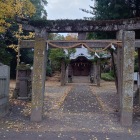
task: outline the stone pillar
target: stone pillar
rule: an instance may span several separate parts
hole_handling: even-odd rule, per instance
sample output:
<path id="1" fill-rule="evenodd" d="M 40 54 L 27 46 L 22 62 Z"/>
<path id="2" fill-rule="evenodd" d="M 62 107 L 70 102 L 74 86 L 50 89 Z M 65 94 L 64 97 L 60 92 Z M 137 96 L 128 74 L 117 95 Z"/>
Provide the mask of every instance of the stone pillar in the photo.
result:
<path id="1" fill-rule="evenodd" d="M 121 124 L 124 126 L 130 126 L 132 125 L 133 115 L 133 88 L 134 82 L 133 78 L 134 74 L 134 59 L 135 41 L 135 32 L 133 31 L 124 31 L 123 34 L 123 39 L 122 37 L 123 45 L 123 49 L 122 53 L 123 59 L 122 64 L 122 86 L 121 107 Z"/>
<path id="2" fill-rule="evenodd" d="M 97 85 L 99 88 L 100 84 L 100 59 L 98 59 L 97 62 Z"/>
<path id="3" fill-rule="evenodd" d="M 95 83 L 94 78 L 95 80 L 94 75 L 94 64 L 92 62 L 90 70 L 90 81 L 91 83 Z"/>
<path id="4" fill-rule="evenodd" d="M 68 83 L 72 83 L 73 73 L 73 69 L 71 64 L 69 64 L 68 67 Z"/>
<path id="5" fill-rule="evenodd" d="M 46 43 L 44 35 L 42 35 L 42 31 L 40 33 L 36 32 L 35 43 L 34 52 L 34 56 L 33 73 L 32 90 L 32 97 L 31 114 L 31 121 L 35 121 L 37 122 L 42 120 L 43 110 L 43 102 L 45 87 L 46 71 Z M 45 32 L 45 31 L 43 32 L 44 34 Z"/>
<path id="6" fill-rule="evenodd" d="M 119 111 L 121 111 L 122 103 L 122 60 L 123 62 L 122 52 L 123 48 L 122 50 L 123 47 L 119 46 L 117 48 L 117 70 L 118 84 L 118 90 L 117 90 L 119 97 L 119 108 L 120 106 Z M 117 40 L 118 40 L 122 41 L 123 31 L 124 30 L 121 30 L 117 32 L 116 36 Z"/>
<path id="7" fill-rule="evenodd" d="M 139 106 L 140 104 L 140 48 L 138 48 L 138 79 L 137 83 L 138 81 L 138 86 L 139 98 Z"/>
<path id="8" fill-rule="evenodd" d="M 92 63 L 91 66 L 90 70 L 90 74 L 91 76 L 94 75 L 94 63 Z"/>
<path id="9" fill-rule="evenodd" d="M 65 81 L 66 70 L 65 69 L 65 61 L 66 60 L 62 59 L 61 64 L 61 81 L 60 79 L 61 83 L 61 86 L 64 86 L 66 84 Z"/>
<path id="10" fill-rule="evenodd" d="M 94 61 L 93 67 L 94 71 L 94 83 L 97 84 L 97 65 Z"/>
<path id="11" fill-rule="evenodd" d="M 69 65 L 67 65 L 65 75 L 65 84 L 68 83 L 68 73 Z"/>

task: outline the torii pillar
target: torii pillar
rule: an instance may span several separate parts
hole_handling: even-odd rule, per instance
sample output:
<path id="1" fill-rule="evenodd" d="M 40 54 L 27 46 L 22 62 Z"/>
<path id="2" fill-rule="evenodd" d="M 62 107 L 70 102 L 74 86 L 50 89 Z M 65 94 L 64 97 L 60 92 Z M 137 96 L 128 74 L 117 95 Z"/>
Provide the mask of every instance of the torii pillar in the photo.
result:
<path id="1" fill-rule="evenodd" d="M 123 58 L 122 60 L 123 56 L 123 53 L 122 55 L 123 49 L 123 47 L 117 46 L 117 75 L 118 79 L 117 77 L 118 81 L 117 84 L 118 82 L 117 89 L 118 87 L 117 91 L 119 95 L 119 106 L 121 110 L 122 103 L 121 98 L 122 100 L 122 69 L 123 63 L 122 65 Z M 118 40 L 122 41 L 123 36 L 122 38 L 123 34 L 123 30 L 119 30 L 121 31 L 117 32 L 116 39 L 117 37 L 117 41 Z"/>
<path id="2" fill-rule="evenodd" d="M 61 79 L 60 77 L 61 86 L 67 85 L 66 84 L 66 72 L 65 63 L 65 59 L 63 57 L 61 60 Z"/>
<path id="3" fill-rule="evenodd" d="M 35 33 L 35 39 L 34 56 L 33 72 L 32 89 L 32 96 L 31 113 L 31 121 L 33 121 L 38 122 L 42 120 L 43 112 L 43 101 L 45 89 L 45 85 L 46 71 L 46 39 L 47 35 L 45 30 L 36 30 Z"/>
<path id="4" fill-rule="evenodd" d="M 138 48 L 138 82 L 137 80 L 138 84 L 138 92 L 139 102 L 139 106 L 140 104 L 140 48 Z"/>
<path id="5" fill-rule="evenodd" d="M 122 31 L 118 32 L 118 39 L 122 40 L 122 62 L 120 62 L 121 66 L 120 65 L 121 71 L 119 72 L 121 72 L 120 76 L 122 76 L 117 80 L 121 80 L 117 82 L 121 82 L 121 86 L 119 90 L 120 98 L 120 108 L 121 122 L 122 126 L 130 126 L 132 125 L 133 115 L 133 90 L 134 82 L 133 78 L 134 72 L 134 59 L 135 41 L 135 32 L 133 31 Z"/>
<path id="6" fill-rule="evenodd" d="M 100 79 L 101 75 L 100 68 L 101 62 L 99 58 L 97 61 L 97 66 L 96 67 L 97 71 L 96 69 L 97 75 L 97 86 L 100 87 Z"/>

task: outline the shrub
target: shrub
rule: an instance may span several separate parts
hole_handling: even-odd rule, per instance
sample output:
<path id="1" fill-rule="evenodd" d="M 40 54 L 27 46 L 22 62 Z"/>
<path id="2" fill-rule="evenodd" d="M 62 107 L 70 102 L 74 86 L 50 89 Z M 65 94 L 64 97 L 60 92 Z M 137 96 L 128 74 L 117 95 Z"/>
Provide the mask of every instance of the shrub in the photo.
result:
<path id="1" fill-rule="evenodd" d="M 101 79 L 105 80 L 106 81 L 114 81 L 114 77 L 112 73 L 112 72 L 108 73 L 102 73 L 101 75 Z"/>

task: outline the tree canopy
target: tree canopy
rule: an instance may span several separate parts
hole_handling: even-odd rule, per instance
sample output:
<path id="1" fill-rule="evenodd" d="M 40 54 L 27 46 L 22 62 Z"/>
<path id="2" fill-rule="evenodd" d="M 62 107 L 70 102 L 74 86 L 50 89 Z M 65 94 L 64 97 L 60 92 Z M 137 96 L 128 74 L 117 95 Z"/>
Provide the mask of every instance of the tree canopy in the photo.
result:
<path id="1" fill-rule="evenodd" d="M 51 60 L 51 64 L 53 71 L 58 70 L 62 69 L 61 68 L 61 61 L 63 60 L 65 61 L 65 65 L 66 67 L 69 62 L 71 54 L 73 54 L 77 51 L 76 50 L 75 48 L 66 49 L 58 48 L 51 48 L 49 51 L 49 59 Z M 74 34 L 66 34 L 68 35 L 64 37 L 63 35 L 59 34 L 50 34 L 50 38 L 48 39 L 55 40 L 76 40 L 77 38 L 78 37 Z"/>
<path id="2" fill-rule="evenodd" d="M 81 10 L 87 13 L 90 13 L 91 15 L 91 20 L 103 20 L 120 19 L 132 18 L 139 17 L 140 15 L 140 1 L 138 0 L 94 0 L 92 6 L 90 6 L 90 10 L 82 9 Z M 107 38 L 114 39 L 116 37 L 116 33 L 114 32 L 109 32 L 107 33 L 103 32 L 99 32 L 97 33 L 91 33 L 88 35 L 88 39 L 96 38 L 97 39 L 109 39 Z M 138 31 L 136 31 L 136 38 L 140 37 L 140 35 Z"/>
<path id="3" fill-rule="evenodd" d="M 0 43 L 0 62 L 10 66 L 10 71 L 11 77 L 15 78 L 15 72 L 17 61 L 17 54 L 16 50 L 17 50 L 18 41 L 19 37 L 17 35 L 20 29 L 18 24 L 16 22 L 16 17 L 28 18 L 37 19 L 45 18 L 47 17 L 46 8 L 47 0 L 0 0 Z M 30 48 L 29 50 L 24 49 L 24 50 L 25 51 L 21 50 L 21 55 L 23 55 L 19 58 L 26 63 L 32 63 L 33 60 L 32 55 L 33 57 L 33 52 Z M 29 36 L 30 36 L 30 34 L 26 32 L 22 32 L 21 34 L 20 32 L 21 39 L 24 35 L 25 38 Z M 7 47 L 10 46 L 10 48 Z"/>
<path id="4" fill-rule="evenodd" d="M 16 16 L 21 17 L 28 17 L 32 16 L 35 12 L 35 8 L 33 4 L 28 0 L 23 0 L 25 1 L 21 0 L 0 0 L 0 33 L 5 32 L 5 31 L 13 22 L 13 20 Z"/>
<path id="5" fill-rule="evenodd" d="M 91 18 L 94 19 L 106 20 L 115 19 L 119 19 L 128 18 L 139 17 L 140 15 L 140 1 L 138 0 L 94 0 L 93 4 L 94 5 L 90 6 L 90 10 L 82 9 L 82 11 L 89 13 L 93 15 Z"/>
<path id="6" fill-rule="evenodd" d="M 47 19 L 47 13 L 46 8 L 47 4 L 47 0 L 30 0 L 33 4 L 35 7 L 36 11 L 34 15 L 31 17 L 34 19 L 39 19 L 44 18 L 42 19 Z"/>

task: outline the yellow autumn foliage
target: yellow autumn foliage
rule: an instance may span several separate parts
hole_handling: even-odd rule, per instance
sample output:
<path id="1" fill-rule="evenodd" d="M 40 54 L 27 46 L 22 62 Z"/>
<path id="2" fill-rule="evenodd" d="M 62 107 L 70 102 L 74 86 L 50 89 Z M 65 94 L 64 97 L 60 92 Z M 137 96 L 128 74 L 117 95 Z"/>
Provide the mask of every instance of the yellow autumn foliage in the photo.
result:
<path id="1" fill-rule="evenodd" d="M 20 46 L 19 47 L 20 40 L 27 40 L 35 37 L 35 33 L 33 32 L 29 32 L 29 35 L 23 35 L 23 31 L 22 26 L 20 23 L 19 26 L 18 31 L 15 32 L 14 35 L 18 40 L 18 45 L 12 44 L 8 46 L 10 48 L 14 50 L 16 50 L 14 51 L 18 53 Z"/>
<path id="2" fill-rule="evenodd" d="M 11 25 L 8 21 L 7 23 L 7 19 L 12 19 L 16 16 L 23 18 L 24 17 L 28 17 L 32 16 L 35 12 L 35 8 L 33 4 L 29 1 L 31 0 L 0 0 L 0 32 L 3 32 Z"/>

